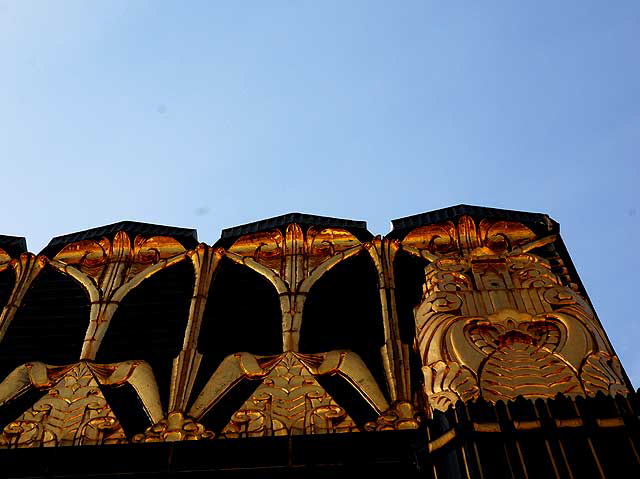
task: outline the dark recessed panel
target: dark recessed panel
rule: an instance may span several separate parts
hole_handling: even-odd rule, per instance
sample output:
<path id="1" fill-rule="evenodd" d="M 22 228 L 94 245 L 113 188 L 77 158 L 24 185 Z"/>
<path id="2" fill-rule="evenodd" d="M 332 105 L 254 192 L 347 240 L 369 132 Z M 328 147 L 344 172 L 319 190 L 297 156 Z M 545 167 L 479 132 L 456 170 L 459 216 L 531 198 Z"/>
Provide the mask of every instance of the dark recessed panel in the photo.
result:
<path id="1" fill-rule="evenodd" d="M 195 279 L 192 263 L 188 259 L 160 271 L 145 280 L 138 286 L 127 294 L 119 306 L 110 324 L 97 355 L 97 361 L 105 363 L 141 359 L 150 363 L 153 368 L 164 405 L 168 399 L 172 362 L 179 353 L 182 346 Z"/>
<path id="2" fill-rule="evenodd" d="M 316 380 L 335 401 L 339 406 L 343 408 L 360 428 L 363 429 L 365 424 L 370 421 L 375 421 L 378 415 L 376 412 L 354 388 L 347 380 L 337 374 L 332 376 L 317 376 Z M 385 392 L 384 383 L 378 382 L 381 389 Z"/>
<path id="3" fill-rule="evenodd" d="M 421 303 L 425 278 L 425 267 L 429 264 L 424 260 L 401 251 L 397 255 L 394 262 L 395 276 L 395 294 L 400 334 L 402 342 L 411 346 L 409 362 L 410 362 L 411 383 L 414 392 L 418 390 L 423 380 L 419 355 L 413 349 L 415 334 L 414 308 Z"/>
<path id="4" fill-rule="evenodd" d="M 12 322 L 0 347 L 0 376 L 4 376 L 14 368 L 29 361 L 39 361 L 54 365 L 62 365 L 76 362 L 79 358 L 83 340 L 89 321 L 89 299 L 84 289 L 73 279 L 47 266 L 35 280 L 25 297 Z"/>
<path id="5" fill-rule="evenodd" d="M 339 263 L 321 277 L 311 289 L 306 300 L 303 316 L 300 339 L 300 351 L 306 353 L 317 353 L 343 349 L 352 350 L 360 355 L 374 375 L 383 389 L 384 379 L 381 363 L 380 348 L 384 343 L 382 316 L 376 269 L 370 257 L 365 251 L 358 255 Z"/>
<path id="6" fill-rule="evenodd" d="M 394 262 L 395 276 L 395 293 L 397 310 L 402 341 L 408 344 L 412 344 L 415 334 L 414 308 L 422 302 L 423 288 L 425 280 L 425 268 L 429 265 L 426 261 L 404 252 L 400 251 L 397 255 Z"/>
<path id="7" fill-rule="evenodd" d="M 135 390 L 129 383 L 119 386 L 101 386 L 100 388 L 107 402 L 120 423 L 127 437 L 130 439 L 136 434 L 144 432 L 151 425 L 151 421 L 147 416 L 145 412 L 142 403 Z"/>
<path id="8" fill-rule="evenodd" d="M 6 304 L 10 296 L 15 283 L 15 274 L 13 268 L 8 268 L 5 270 L 0 272 L 0 312 Z"/>
<path id="9" fill-rule="evenodd" d="M 17 258 L 22 253 L 26 252 L 27 248 L 26 239 L 23 237 L 10 236 L 4 235 L 0 235 L 0 249 L 4 250 L 7 253 L 13 258 Z"/>
<path id="10" fill-rule="evenodd" d="M 280 306 L 276 290 L 266 278 L 245 266 L 234 263 L 227 259 L 222 259 L 211 285 L 197 348 L 204 355 L 196 384 L 195 393 L 198 393 L 225 357 L 236 352 L 248 352 L 258 355 L 274 355 L 282 352 L 282 332 Z"/>
<path id="11" fill-rule="evenodd" d="M 238 411 L 251 396 L 262 381 L 259 379 L 242 379 L 233 389 L 230 393 L 222 397 L 203 417 L 198 421 L 203 424 L 207 430 L 213 431 L 217 436 L 230 421 L 233 414 Z"/>
<path id="12" fill-rule="evenodd" d="M 9 423 L 19 418 L 25 411 L 29 409 L 40 399 L 47 394 L 47 391 L 39 390 L 34 388 L 30 388 L 20 395 L 0 407 L 0 431 Z"/>
<path id="13" fill-rule="evenodd" d="M 199 341 L 199 350 L 204 353 L 217 355 L 222 357 L 240 351 L 245 351 L 259 355 L 278 354 L 282 352 L 281 316 L 278 295 L 273 285 L 263 276 L 245 266 L 237 264 L 227 259 L 223 259 L 213 279 L 209 294 Z"/>

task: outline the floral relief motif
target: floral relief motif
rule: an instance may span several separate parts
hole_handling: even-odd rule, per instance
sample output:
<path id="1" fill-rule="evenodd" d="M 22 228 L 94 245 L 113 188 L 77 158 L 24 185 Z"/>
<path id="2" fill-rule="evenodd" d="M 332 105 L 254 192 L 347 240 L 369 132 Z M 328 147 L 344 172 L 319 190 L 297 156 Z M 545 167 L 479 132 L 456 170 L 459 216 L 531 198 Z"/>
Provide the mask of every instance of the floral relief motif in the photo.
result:
<path id="1" fill-rule="evenodd" d="M 135 435 L 131 442 L 168 442 L 190 440 L 213 439 L 215 436 L 213 432 L 205 429 L 205 427 L 191 418 L 185 416 L 180 412 L 175 412 L 169 413 L 168 417 L 149 427 L 144 433 Z"/>
<path id="2" fill-rule="evenodd" d="M 290 352 L 278 357 L 267 374 L 262 378 L 261 383 L 252 395 L 238 411 L 234 413 L 228 425 L 222 430 L 221 437 L 227 438 L 281 435 L 318 434 L 324 433 L 351 432 L 359 430 L 353 420 L 318 383 L 313 374 L 300 355 Z"/>
<path id="3" fill-rule="evenodd" d="M 173 238 L 161 236 L 148 238 L 137 235 L 132 244 L 128 234 L 120 230 L 111 242 L 107 239 L 78 241 L 67 245 L 49 262 L 52 266 L 74 278 L 87 290 L 91 301 L 90 318 L 81 353 L 81 359 L 94 359 L 111 320 L 120 302 L 127 293 L 147 278 L 159 271 L 185 258 L 185 248 Z"/>
<path id="4" fill-rule="evenodd" d="M 598 391 L 614 394 L 627 391 L 619 363 L 589 305 L 570 285 L 564 285 L 546 260 L 533 251 L 554 242 L 555 236 L 540 237 L 524 225 L 512 222 L 483 220 L 477 225 L 471 217 L 463 216 L 457 222 L 418 228 L 407 235 L 401 244 L 407 252 L 430 260 L 430 264 L 426 267 L 423 300 L 415 309 L 416 345 L 423 362 L 424 390 L 432 408 L 444 410 L 460 399 L 467 401 L 479 396 L 491 401 L 515 399 L 519 395 L 529 398 L 552 397 L 556 394 L 594 394 Z"/>
<path id="5" fill-rule="evenodd" d="M 402 430 L 409 429 L 417 429 L 422 421 L 424 415 L 415 409 L 412 403 L 408 401 L 398 401 L 387 411 L 378 417 L 376 421 L 368 422 L 365 426 L 365 430 L 370 431 Z"/>
<path id="6" fill-rule="evenodd" d="M 59 377 L 43 397 L 17 419 L 6 426 L 0 436 L 0 447 L 30 447 L 126 443 L 127 440 L 123 430 L 101 391 L 98 378 L 86 363 L 79 363 L 55 372 L 54 377 Z"/>

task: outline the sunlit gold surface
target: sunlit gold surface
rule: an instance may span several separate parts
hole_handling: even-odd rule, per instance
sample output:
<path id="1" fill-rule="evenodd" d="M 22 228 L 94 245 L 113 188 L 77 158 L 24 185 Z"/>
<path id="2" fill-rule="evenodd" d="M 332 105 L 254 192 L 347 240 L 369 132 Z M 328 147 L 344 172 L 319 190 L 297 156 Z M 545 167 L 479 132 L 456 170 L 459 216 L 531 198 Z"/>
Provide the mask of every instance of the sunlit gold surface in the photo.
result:
<path id="1" fill-rule="evenodd" d="M 348 381 L 379 414 L 386 410 L 388 405 L 374 378 L 357 354 L 347 351 L 333 351 L 329 353 L 305 354 L 286 352 L 277 356 L 255 356 L 248 353 L 240 353 L 227 357 L 211 378 L 190 409 L 189 414 L 197 419 L 207 412 L 242 380 L 261 380 L 260 384 L 252 396 L 233 416 L 229 424 L 222 433 L 222 437 L 235 437 L 292 434 L 307 434 L 325 432 L 350 432 L 359 430 L 346 413 L 320 385 L 315 378 L 324 375 L 339 375 Z"/>
<path id="2" fill-rule="evenodd" d="M 246 265 L 267 278 L 272 283 L 279 295 L 282 315 L 283 351 L 298 351 L 300 328 L 306 294 L 320 277 L 339 262 L 360 252 L 364 246 L 351 234 L 343 229 L 319 229 L 311 226 L 304 232 L 301 226 L 295 223 L 288 226 L 284 235 L 278 230 L 243 236 L 230 247 L 227 256 L 235 262 Z"/>
<path id="3" fill-rule="evenodd" d="M 126 232 L 118 232 L 111 243 L 106 237 L 98 241 L 89 240 L 72 243 L 64 247 L 50 262 L 52 266 L 69 275 L 81 284 L 87 291 L 91 300 L 90 320 L 82 348 L 81 359 L 95 359 L 100 344 L 119 303 L 127 293 L 137 286 L 144 280 L 164 268 L 184 259 L 185 249 L 174 238 L 164 237 L 146 238 L 138 235 L 132 243 Z"/>
<path id="4" fill-rule="evenodd" d="M 199 244 L 195 250 L 190 251 L 186 254 L 191 260 L 194 268 L 195 280 L 194 292 L 190 304 L 189 315 L 181 352 L 173 361 L 172 379 L 169 404 L 169 411 L 183 411 L 187 406 L 187 402 L 191 394 L 196 375 L 198 371 L 202 356 L 197 350 L 197 343 L 203 318 L 208 293 L 212 279 L 220 260 L 225 252 L 221 249 L 214 249 L 204 244 Z"/>
<path id="5" fill-rule="evenodd" d="M 179 410 L 168 414 L 167 418 L 160 421 L 147 429 L 144 433 L 135 435 L 131 442 L 169 442 L 191 440 L 213 439 L 215 436 L 213 432 L 207 430 L 200 424 L 191 418 L 184 416 Z"/>
<path id="6" fill-rule="evenodd" d="M 292 223 L 283 228 L 239 237 L 227 250 L 200 244 L 188 252 L 177 240 L 165 236 L 132 238 L 121 230 L 114 238 L 70 243 L 51 259 L 25 252 L 15 259 L 0 249 L 0 271 L 11 269 L 16 278 L 0 316 L 0 342 L 38 274 L 48 265 L 79 282 L 89 295 L 90 309 L 84 341 L 76 363 L 67 365 L 47 365 L 35 361 L 18 367 L 0 383 L 0 407 L 31 389 L 42 391 L 43 397 L 7 425 L 0 436 L 0 447 L 25 447 L 212 439 L 215 435 L 204 426 L 206 414 L 216 414 L 218 404 L 242 382 L 258 384 L 254 392 L 217 432 L 219 439 L 262 436 L 416 429 L 432 409 L 446 410 L 454 401 L 481 398 L 492 401 L 553 396 L 558 393 L 573 395 L 626 392 L 623 370 L 592 310 L 565 273 L 551 266 L 538 250 L 557 241 L 554 235 L 538 235 L 522 224 L 504 221 L 475 220 L 465 215 L 456 220 L 416 228 L 401 239 L 376 238 L 363 243 L 345 229 L 308 227 Z M 97 364 L 93 362 L 120 302 L 133 289 L 155 273 L 184 260 L 191 263 L 195 280 L 180 351 L 174 359 L 167 403 L 163 407 L 152 367 L 140 357 L 112 364 Z M 226 357 L 199 389 L 194 389 L 202 358 L 197 346 L 214 276 L 223 257 L 249 268 L 268 279 L 280 300 L 282 353 L 262 357 L 241 351 Z M 380 325 L 385 337 L 379 355 L 384 374 L 377 382 L 370 367 L 356 352 L 348 350 L 302 353 L 298 350 L 306 297 L 320 278 L 334 266 L 358 253 L 366 256 L 377 272 L 378 293 L 370 298 L 380 303 L 380 317 L 367 318 L 372 327 Z M 402 251 L 423 259 L 425 268 L 422 300 L 415 307 L 415 348 L 422 363 L 423 384 L 411 384 L 410 346 L 401 339 L 396 292 L 396 259 Z M 126 384 L 132 386 L 141 401 L 130 406 L 143 409 L 152 426 L 126 435 L 101 390 Z M 321 385 L 323 376 L 337 376 L 366 402 L 376 420 L 361 424 Z M 252 333 L 252 324 L 246 324 L 247 335 Z M 442 445 L 433 440 L 434 451 Z"/>
<path id="7" fill-rule="evenodd" d="M 0 385 L 0 405 L 30 388 L 46 391 L 44 396 L 18 418 L 6 426 L 0 436 L 0 446 L 11 447 L 27 447 L 121 443 L 128 442 L 123 430 L 101 391 L 100 385 L 118 385 L 129 383 L 137 390 L 150 416 L 158 418 L 160 413 L 157 391 L 148 366 L 145 373 L 145 363 L 135 362 L 101 365 L 83 361 L 76 364 L 64 366 L 51 366 L 40 363 L 30 363 L 16 369 Z"/>
<path id="8" fill-rule="evenodd" d="M 419 411 L 417 411 L 412 403 L 407 401 L 399 401 L 389 409 L 379 416 L 375 422 L 370 422 L 365 425 L 365 430 L 370 431 L 400 430 L 407 429 L 417 429 L 422 421 L 423 414 Z"/>
<path id="9" fill-rule="evenodd" d="M 513 399 L 519 395 L 530 398 L 553 397 L 556 393 L 573 394 L 617 393 L 626 391 L 620 365 L 587 302 L 573 289 L 563 284 L 546 260 L 532 251 L 556 240 L 554 236 L 538 237 L 524 225 L 512 222 L 483 220 L 477 226 L 472 218 L 463 215 L 456 224 L 451 222 L 415 229 L 401 243 L 407 252 L 426 258 L 431 262 L 426 268 L 423 301 L 415 308 L 416 344 L 422 359 L 425 392 L 432 407 L 443 410 L 458 399 L 467 400 L 480 396 L 491 401 Z"/>
<path id="10" fill-rule="evenodd" d="M 14 260 L 7 261 L 8 255 L 0 250 L 0 270 L 10 267 L 14 270 L 15 276 L 15 281 L 14 286 L 7 302 L 0 314 L 0 341 L 2 340 L 15 314 L 25 295 L 32 283 L 47 263 L 46 257 L 42 256 L 36 256 L 31 253 L 24 253 Z"/>
<path id="11" fill-rule="evenodd" d="M 318 360 L 314 357 L 307 358 L 295 353 L 289 352 L 267 362 L 274 364 L 265 364 L 264 377 L 256 390 L 240 409 L 232 416 L 230 421 L 220 434 L 227 438 L 298 434 L 310 434 L 358 431 L 357 426 L 344 409 L 338 405 L 326 391 L 318 384 L 310 367 L 305 364 Z"/>
<path id="12" fill-rule="evenodd" d="M 383 240 L 377 236 L 372 242 L 365 245 L 375 265 L 378 275 L 378 284 L 385 340 L 381 352 L 389 393 L 392 401 L 406 401 L 411 399 L 409 361 L 409 345 L 402 342 L 400 336 L 398 315 L 396 305 L 394 261 L 400 246 L 397 241 Z"/>
<path id="13" fill-rule="evenodd" d="M 351 233 L 341 229 L 319 229 L 311 226 L 305 230 L 296 223 L 287 226 L 285 233 L 275 230 L 241 237 L 229 249 L 226 256 L 238 263 L 246 265 L 267 278 L 279 294 L 282 319 L 283 354 L 275 358 L 262 358 L 243 353 L 227 359 L 214 374 L 197 399 L 189 413 L 198 418 L 207 411 L 243 378 L 260 376 L 263 381 L 254 394 L 233 417 L 222 433 L 222 437 L 230 437 L 351 431 L 359 430 L 343 409 L 315 382 L 314 375 L 339 374 L 380 413 L 388 407 L 385 398 L 367 367 L 356 353 L 336 351 L 309 356 L 298 354 L 300 330 L 303 319 L 302 315 L 307 294 L 318 279 L 336 264 L 362 251 L 364 246 Z M 309 360 L 319 361 L 317 369 Z M 245 363 L 252 364 L 252 368 L 246 368 Z"/>

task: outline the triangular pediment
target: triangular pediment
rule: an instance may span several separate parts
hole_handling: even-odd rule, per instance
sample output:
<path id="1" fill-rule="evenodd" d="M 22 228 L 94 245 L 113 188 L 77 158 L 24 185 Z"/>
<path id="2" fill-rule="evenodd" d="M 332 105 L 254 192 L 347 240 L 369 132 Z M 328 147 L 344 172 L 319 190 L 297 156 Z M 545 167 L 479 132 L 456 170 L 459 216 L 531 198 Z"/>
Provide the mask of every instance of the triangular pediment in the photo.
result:
<path id="1" fill-rule="evenodd" d="M 86 363 L 82 362 L 73 366 L 53 384 L 46 394 L 14 421 L 8 424 L 0 435 L 0 447 L 28 447 L 107 444 L 128 442 L 124 431 L 102 392 L 97 379 Z"/>

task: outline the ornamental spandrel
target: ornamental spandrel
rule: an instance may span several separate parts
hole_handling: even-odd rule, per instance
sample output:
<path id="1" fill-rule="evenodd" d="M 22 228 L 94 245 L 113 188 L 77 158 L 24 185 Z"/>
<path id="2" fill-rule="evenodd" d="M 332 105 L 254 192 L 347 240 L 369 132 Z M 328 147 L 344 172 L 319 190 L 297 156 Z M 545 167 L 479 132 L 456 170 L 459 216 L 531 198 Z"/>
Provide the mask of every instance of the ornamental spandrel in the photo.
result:
<path id="1" fill-rule="evenodd" d="M 0 417 L 1 421 L 0 448 L 16 448 L 210 440 L 239 440 L 255 437 L 356 434 L 431 428 L 441 411 L 480 404 L 562 397 L 575 398 L 631 393 L 631 386 L 571 266 L 554 223 L 545 215 L 460 206 L 394 221 L 394 230 L 384 237 L 370 235 L 364 223 L 295 213 L 225 230 L 216 245 L 198 243 L 194 230 L 125 222 L 56 238 L 38 255 L 28 253 L 19 239 L 0 236 Z M 429 450 L 436 450 L 456 437 L 449 432 L 430 442 Z M 420 274 L 410 275 L 404 265 L 409 264 Z"/>

